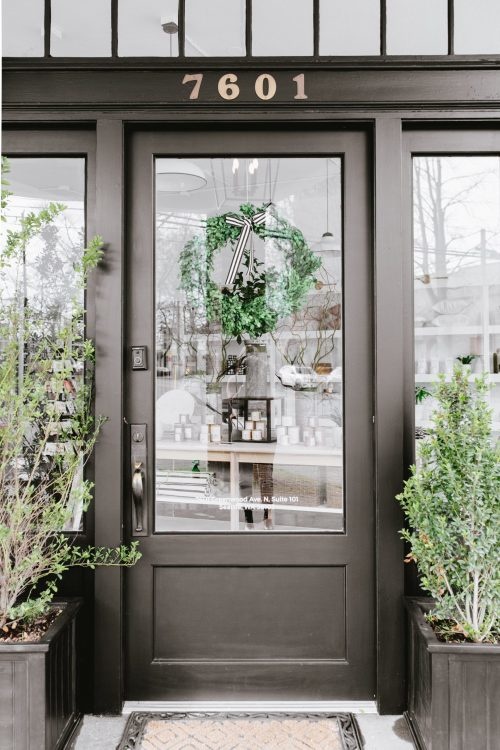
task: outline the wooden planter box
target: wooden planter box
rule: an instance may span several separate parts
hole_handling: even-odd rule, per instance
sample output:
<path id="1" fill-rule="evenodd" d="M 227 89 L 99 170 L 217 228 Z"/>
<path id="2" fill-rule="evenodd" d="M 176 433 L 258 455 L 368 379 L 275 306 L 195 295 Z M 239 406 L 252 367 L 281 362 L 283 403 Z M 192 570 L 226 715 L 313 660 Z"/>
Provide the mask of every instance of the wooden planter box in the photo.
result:
<path id="1" fill-rule="evenodd" d="M 65 607 L 41 640 L 31 643 L 0 644 L 0 749 L 5 750 L 61 750 L 79 722 L 80 716 L 77 710 L 76 690 L 76 615 L 81 606 L 81 601 L 60 602 Z"/>
<path id="2" fill-rule="evenodd" d="M 446 644 L 438 640 L 429 624 L 424 620 L 424 613 L 430 609 L 430 600 L 421 598 L 408 598 L 405 603 L 408 614 L 408 707 L 407 716 L 416 746 L 421 750 L 500 750 L 500 646 L 473 644 Z"/>

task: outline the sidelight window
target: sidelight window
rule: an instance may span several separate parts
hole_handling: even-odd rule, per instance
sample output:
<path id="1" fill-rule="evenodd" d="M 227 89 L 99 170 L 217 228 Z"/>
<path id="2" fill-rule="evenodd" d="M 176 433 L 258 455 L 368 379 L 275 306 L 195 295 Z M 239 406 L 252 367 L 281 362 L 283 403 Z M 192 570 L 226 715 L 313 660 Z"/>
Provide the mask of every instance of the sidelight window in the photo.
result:
<path id="1" fill-rule="evenodd" d="M 434 407 L 432 386 L 440 373 L 449 378 L 458 361 L 471 364 L 471 378 L 486 371 L 491 387 L 490 395 L 495 431 L 500 433 L 500 158 L 496 156 L 417 156 L 413 162 L 414 286 L 416 417 L 417 438 L 423 436 Z"/>
<path id="2" fill-rule="evenodd" d="M 156 531 L 343 531 L 343 489 L 342 167 L 340 158 L 235 158 L 156 159 Z"/>
<path id="3" fill-rule="evenodd" d="M 70 157 L 14 157 L 9 159 L 9 170 L 6 176 L 6 187 L 10 192 L 4 213 L 7 229 L 19 230 L 21 217 L 45 209 L 51 203 L 61 203 L 64 209 L 32 239 L 23 253 L 21 265 L 17 262 L 2 269 L 0 284 L 0 298 L 8 305 L 13 302 L 22 306 L 24 311 L 28 305 L 33 323 L 26 338 L 23 355 L 19 361 L 19 376 L 21 379 L 30 356 L 46 352 L 45 358 L 50 362 L 45 389 L 43 428 L 49 430 L 48 440 L 43 442 L 47 462 L 71 449 L 71 440 L 64 435 L 70 432 L 74 401 L 83 384 L 84 368 L 77 347 L 67 340 L 66 326 L 74 308 L 72 300 L 83 307 L 83 291 L 78 284 L 74 268 L 81 258 L 85 242 L 85 159 Z M 65 531 L 77 531 L 81 528 L 83 511 L 79 489 L 83 467 L 75 480 L 69 500 L 72 506 L 72 518 Z M 56 390 L 50 373 L 69 370 L 62 390 Z M 74 353 L 71 361 L 61 359 L 60 351 L 69 352 L 68 346 Z M 39 426 L 35 421 L 32 426 L 34 437 Z M 47 416 L 52 414 L 57 414 L 52 423 Z M 27 435 L 26 446 L 28 456 L 30 443 Z M 40 341 L 47 342 L 42 349 Z"/>

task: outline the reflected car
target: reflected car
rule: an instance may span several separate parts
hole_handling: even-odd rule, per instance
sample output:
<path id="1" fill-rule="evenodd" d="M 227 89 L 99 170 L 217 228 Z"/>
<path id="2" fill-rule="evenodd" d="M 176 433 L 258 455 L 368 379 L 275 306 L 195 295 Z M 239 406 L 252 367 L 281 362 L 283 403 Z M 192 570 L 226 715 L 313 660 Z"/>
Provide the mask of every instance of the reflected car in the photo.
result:
<path id="1" fill-rule="evenodd" d="M 283 385 L 299 390 L 313 389 L 317 387 L 318 383 L 318 376 L 312 368 L 307 366 L 289 365 L 283 365 L 277 373 L 278 378 Z"/>

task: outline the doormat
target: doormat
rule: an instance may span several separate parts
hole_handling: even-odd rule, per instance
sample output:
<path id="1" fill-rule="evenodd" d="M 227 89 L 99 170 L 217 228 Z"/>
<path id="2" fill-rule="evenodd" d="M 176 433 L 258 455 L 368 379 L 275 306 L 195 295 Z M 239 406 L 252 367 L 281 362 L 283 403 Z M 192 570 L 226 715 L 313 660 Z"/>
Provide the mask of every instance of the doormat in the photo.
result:
<path id="1" fill-rule="evenodd" d="M 117 750 L 362 750 L 361 735 L 354 717 L 350 714 L 218 713 L 159 713 L 133 712 L 128 719 L 122 739 Z"/>

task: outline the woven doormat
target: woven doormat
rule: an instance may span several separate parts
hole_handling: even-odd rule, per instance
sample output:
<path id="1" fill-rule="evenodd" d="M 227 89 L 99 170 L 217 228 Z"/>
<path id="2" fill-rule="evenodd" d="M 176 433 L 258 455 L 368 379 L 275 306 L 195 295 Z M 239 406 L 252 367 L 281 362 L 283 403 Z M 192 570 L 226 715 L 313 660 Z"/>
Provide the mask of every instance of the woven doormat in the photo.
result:
<path id="1" fill-rule="evenodd" d="M 350 714 L 287 714 L 155 713 L 135 712 L 130 715 L 121 742 L 116 750 L 362 750 L 361 736 L 354 717 Z"/>

